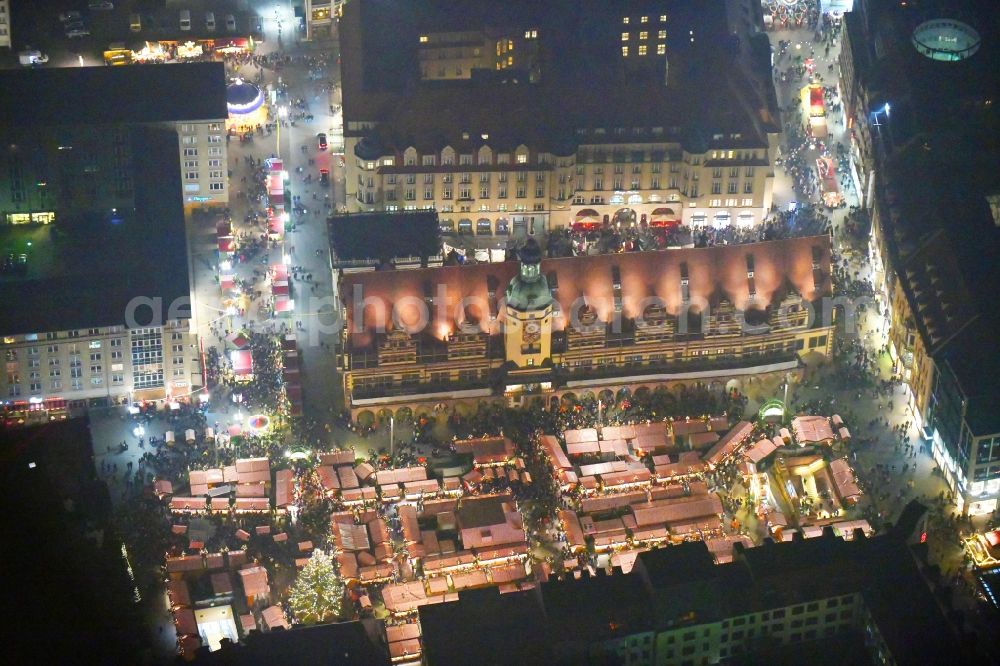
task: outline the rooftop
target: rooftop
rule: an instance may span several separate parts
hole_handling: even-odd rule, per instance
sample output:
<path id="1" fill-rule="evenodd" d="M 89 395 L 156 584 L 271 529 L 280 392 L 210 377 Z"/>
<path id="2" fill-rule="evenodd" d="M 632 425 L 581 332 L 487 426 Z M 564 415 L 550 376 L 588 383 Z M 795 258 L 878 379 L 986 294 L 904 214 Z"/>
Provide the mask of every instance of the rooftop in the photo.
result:
<path id="1" fill-rule="evenodd" d="M 163 65 L 132 65 L 125 67 L 69 67 L 25 68 L 0 70 L 0 88 L 4 93 L 0 98 L 0 126 L 37 126 L 75 124 L 149 123 L 171 121 L 221 120 L 227 118 L 225 71 L 222 62 L 199 62 L 194 63 Z"/>
<path id="2" fill-rule="evenodd" d="M 507 521 L 502 504 L 508 502 L 513 504 L 513 497 L 509 495 L 490 495 L 481 497 L 467 497 L 462 499 L 457 514 L 460 526 L 464 529 L 483 527 L 503 524 Z"/>
<path id="3" fill-rule="evenodd" d="M 439 229 L 437 212 L 387 213 L 379 212 L 332 216 L 328 221 L 331 243 L 337 261 L 359 261 L 370 260 L 389 261 L 397 257 L 430 256 L 440 253 Z"/>
<path id="4" fill-rule="evenodd" d="M 134 155 L 142 155 L 145 168 L 132 171 L 135 182 L 135 211 L 90 210 L 59 216 L 52 224 L 41 226 L 3 225 L 0 229 L 0 249 L 5 257 L 25 255 L 24 272 L 12 271 L 0 272 L 0 301 L 9 304 L 0 313 L 0 334 L 11 335 L 126 324 L 126 309 L 134 297 L 162 298 L 165 309 L 176 299 L 190 296 L 184 222 L 180 193 L 180 174 L 177 159 L 177 139 L 174 131 L 146 128 L 133 133 Z M 148 307 L 137 313 L 144 320 Z"/>
<path id="5" fill-rule="evenodd" d="M 915 324 L 930 354 L 939 361 L 948 361 L 967 396 L 984 396 L 987 407 L 979 416 L 970 408 L 970 420 L 978 419 L 979 434 L 1000 431 L 1000 415 L 987 405 L 996 403 L 1000 394 L 1000 356 L 996 352 L 995 332 L 1000 326 L 1000 315 L 995 306 L 995 285 L 1000 283 L 1000 226 L 994 220 L 987 197 L 1000 191 L 1000 149 L 991 138 L 993 122 L 969 123 L 932 135 L 920 135 L 888 158 L 884 173 L 886 181 L 884 222 L 900 281 L 911 305 Z M 929 190 L 936 193 L 930 200 L 920 194 Z"/>
<path id="6" fill-rule="evenodd" d="M 646 630 L 667 631 L 772 608 L 779 608 L 831 597 L 861 593 L 898 664 L 943 663 L 961 659 L 960 647 L 946 620 L 916 568 L 915 560 L 901 538 L 895 534 L 844 541 L 827 529 L 823 536 L 754 548 L 736 547 L 732 564 L 713 565 L 711 553 L 702 541 L 640 553 L 632 573 L 541 583 L 535 590 L 498 595 L 492 590 L 460 595 L 459 601 L 420 607 L 425 653 L 431 663 L 478 663 L 484 653 L 490 655 L 491 663 L 527 663 L 525 649 L 547 642 L 557 658 L 588 654 L 587 650 L 617 635 L 623 637 Z"/>
<path id="7" fill-rule="evenodd" d="M 763 308 L 783 298 L 791 286 L 810 302 L 831 294 L 829 237 L 817 236 L 739 245 L 545 259 L 541 263 L 541 271 L 560 306 L 552 328 L 562 331 L 570 325 L 570 313 L 579 312 L 578 299 L 585 299 L 601 321 L 610 322 L 614 309 L 613 274 L 620 274 L 623 315 L 628 319 L 643 315 L 638 309 L 657 298 L 672 317 L 681 311 L 681 271 L 688 270 L 690 301 L 695 310 L 705 304 L 715 305 L 724 297 L 739 310 Z M 411 333 L 418 332 L 423 321 L 412 304 L 434 297 L 433 319 L 426 331 L 441 339 L 468 320 L 487 333 L 503 318 L 503 305 L 497 305 L 498 321 L 490 321 L 491 291 L 497 298 L 519 269 L 516 261 L 412 270 L 363 272 L 342 275 L 340 290 L 350 318 L 356 317 L 354 304 L 359 297 L 365 299 L 364 322 L 351 320 L 354 347 L 363 347 L 371 343 L 371 333 L 383 314 L 388 325 L 388 308 L 406 298 L 409 303 L 398 308 L 399 322 Z M 755 298 L 751 304 L 747 274 L 747 255 L 753 255 Z M 463 323 L 453 320 L 460 302 L 465 304 Z M 814 251 L 819 270 L 813 271 Z"/>
<path id="8" fill-rule="evenodd" d="M 748 146 L 766 147 L 766 132 L 777 131 L 769 66 L 752 47 L 749 33 L 731 34 L 723 4 L 685 0 L 651 3 L 614 0 L 593 5 L 584 13 L 570 0 L 501 2 L 423 0 L 402 4 L 378 0 L 348 3 L 343 20 L 344 112 L 350 134 L 352 120 L 382 122 L 374 132 L 365 130 L 383 155 L 412 146 L 424 153 L 450 145 L 457 150 L 474 149 L 485 142 L 497 150 L 510 150 L 521 143 L 560 154 L 573 147 L 575 129 L 601 127 L 609 132 L 598 143 L 623 141 L 610 133 L 613 127 L 662 127 L 671 139 L 700 152 L 716 132 L 739 133 Z M 501 37 L 516 40 L 529 28 L 538 36 L 532 40 L 530 61 L 532 71 L 486 71 L 465 80 L 421 81 L 419 50 L 422 35 L 459 31 L 478 37 L 486 47 Z M 667 56 L 639 56 L 637 45 L 631 58 L 621 56 L 622 16 L 647 13 L 654 18 L 648 30 L 666 30 Z M 662 13 L 669 17 L 662 25 L 658 20 Z"/>

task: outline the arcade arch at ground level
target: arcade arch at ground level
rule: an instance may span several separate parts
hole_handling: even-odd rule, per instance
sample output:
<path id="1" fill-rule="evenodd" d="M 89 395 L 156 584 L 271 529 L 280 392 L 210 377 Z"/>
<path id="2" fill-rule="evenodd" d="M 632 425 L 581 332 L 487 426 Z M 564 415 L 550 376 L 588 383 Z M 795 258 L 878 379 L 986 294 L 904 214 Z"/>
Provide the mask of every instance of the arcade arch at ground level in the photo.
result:
<path id="1" fill-rule="evenodd" d="M 680 404 L 688 397 L 702 390 L 720 394 L 734 390 L 743 391 L 748 377 L 721 376 L 717 377 L 671 378 L 631 382 L 622 381 L 599 385 L 582 383 L 545 392 L 524 394 L 514 397 L 498 395 L 451 399 L 440 396 L 426 400 L 401 401 L 386 405 L 369 405 L 353 407 L 350 411 L 352 419 L 362 425 L 384 425 L 392 415 L 397 426 L 410 423 L 422 416 L 435 417 L 452 413 L 464 417 L 472 416 L 482 409 L 501 404 L 517 407 L 527 407 L 533 404 L 552 406 L 591 405 L 599 401 L 607 407 L 618 405 L 623 400 L 649 400 L 654 398 L 667 404 Z M 759 369 L 751 375 L 754 383 L 782 379 L 791 373 L 793 384 L 801 381 L 804 367 L 792 368 L 777 367 L 772 369 Z M 783 410 L 783 405 L 779 399 L 773 399 L 764 404 L 777 403 Z"/>

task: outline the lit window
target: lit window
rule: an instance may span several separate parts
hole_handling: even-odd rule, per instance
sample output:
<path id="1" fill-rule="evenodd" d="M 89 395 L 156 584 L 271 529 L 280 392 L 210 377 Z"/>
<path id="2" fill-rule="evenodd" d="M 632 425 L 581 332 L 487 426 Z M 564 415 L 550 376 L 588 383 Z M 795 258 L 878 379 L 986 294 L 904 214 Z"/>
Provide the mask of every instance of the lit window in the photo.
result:
<path id="1" fill-rule="evenodd" d="M 624 57 L 628 57 L 629 53 L 629 49 L 627 46 L 623 46 L 622 49 L 622 56 Z"/>
<path id="2" fill-rule="evenodd" d="M 640 19 L 640 23 L 644 24 L 648 23 L 648 16 L 642 16 Z"/>
<path id="3" fill-rule="evenodd" d="M 422 43 L 427 43 L 428 41 L 428 36 L 424 35 L 421 35 L 419 38 L 419 42 Z"/>
<path id="4" fill-rule="evenodd" d="M 518 154 L 517 157 L 517 163 L 522 164 L 526 164 L 527 162 L 527 158 L 528 158 L 527 154 Z"/>
<path id="5" fill-rule="evenodd" d="M 638 48 L 638 55 L 643 56 L 647 54 L 647 49 L 646 45 L 640 45 Z"/>
<path id="6" fill-rule="evenodd" d="M 648 36 L 648 32 L 644 31 L 643 31 L 639 33 L 639 39 L 642 40 L 647 40 Z"/>
<path id="7" fill-rule="evenodd" d="M 629 40 L 629 33 L 624 31 L 621 35 L 621 41 L 626 42 Z"/>
<path id="8" fill-rule="evenodd" d="M 625 16 L 627 17 L 623 17 L 622 22 L 624 25 L 628 25 L 629 23 L 629 17 Z"/>
<path id="9" fill-rule="evenodd" d="M 662 40 L 666 39 L 666 31 L 664 30 L 659 30 L 658 33 L 658 39 Z"/>
<path id="10" fill-rule="evenodd" d="M 665 15 L 660 15 L 659 20 L 661 23 L 665 23 L 667 19 L 667 16 Z"/>
<path id="11" fill-rule="evenodd" d="M 665 55 L 665 44 L 658 44 L 657 47 L 657 54 L 660 55 Z"/>

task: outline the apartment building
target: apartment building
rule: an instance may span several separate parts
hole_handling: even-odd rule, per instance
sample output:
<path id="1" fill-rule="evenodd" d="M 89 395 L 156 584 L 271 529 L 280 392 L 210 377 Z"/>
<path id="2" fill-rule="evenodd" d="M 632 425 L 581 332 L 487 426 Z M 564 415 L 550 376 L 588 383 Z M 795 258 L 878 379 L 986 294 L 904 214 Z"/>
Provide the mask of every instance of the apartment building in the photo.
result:
<path id="1" fill-rule="evenodd" d="M 0 188 L 0 209 L 9 218 L 35 220 L 69 211 L 95 197 L 104 199 L 109 191 L 124 199 L 122 207 L 127 207 L 135 170 L 123 166 L 142 156 L 142 147 L 134 149 L 132 135 L 150 128 L 174 133 L 176 145 L 170 162 L 182 169 L 183 180 L 176 193 L 187 211 L 197 207 L 225 207 L 229 198 L 226 143 L 224 124 L 227 114 L 224 63 L 204 62 L 168 66 L 144 65 L 121 67 L 51 68 L 0 71 L 0 87 L 7 92 L 0 103 L 0 130 L 5 136 L 7 159 L 0 166 L 7 171 L 11 189 Z"/>
<path id="2" fill-rule="evenodd" d="M 77 99 L 80 83 L 60 70 L 0 73 L 21 96 L 4 97 L 0 108 L 5 159 L 0 162 L 5 184 L 0 190 L 0 243 L 7 250 L 0 272 L 0 297 L 7 305 L 0 316 L 0 348 L 6 364 L 0 380 L 0 399 L 14 422 L 64 410 L 142 400 L 187 400 L 204 383 L 197 337 L 193 332 L 183 194 L 178 132 L 184 123 L 167 119 L 165 112 L 192 124 L 191 136 L 211 136 L 208 124 L 189 121 L 184 115 L 205 113 L 144 99 L 131 87 L 129 102 L 116 106 L 111 95 L 112 74 L 134 68 L 103 68 L 80 75 L 95 80 L 95 91 L 108 94 L 109 109 L 89 97 Z M 221 66 L 193 70 L 192 77 L 204 84 L 206 76 L 223 84 Z M 27 86 L 42 86 L 34 96 L 45 102 L 40 112 L 19 101 L 33 98 Z M 162 66 L 147 68 L 152 72 L 175 69 Z M 45 73 L 41 84 L 32 77 Z"/>
<path id="3" fill-rule="evenodd" d="M 186 211 L 197 207 L 225 207 L 229 199 L 228 168 L 225 124 L 223 120 L 216 119 L 209 121 L 176 123 L 179 147 L 179 155 L 183 179 L 183 194 Z"/>
<path id="4" fill-rule="evenodd" d="M 5 364 L 2 399 L 10 412 L 50 411 L 122 404 L 146 400 L 187 399 L 194 388 L 203 385 L 199 348 L 187 321 L 174 320 L 163 325 L 129 329 L 122 325 L 4 336 L 2 344 Z"/>
<path id="5" fill-rule="evenodd" d="M 434 2 L 409 3 L 405 20 L 379 3 L 357 2 L 346 6 L 343 22 L 345 145 L 347 157 L 347 201 L 353 211 L 437 210 L 445 233 L 487 237 L 492 240 L 603 223 L 626 225 L 645 223 L 749 226 L 760 223 L 772 209 L 773 163 L 779 131 L 766 36 L 757 32 L 759 12 L 738 1 L 707 6 L 687 0 L 603 3 L 592 11 L 578 12 L 568 3 L 516 3 L 493 7 L 470 1 L 457 8 Z"/>
<path id="6" fill-rule="evenodd" d="M 0 0 L 0 47 L 7 47 L 8 49 L 12 47 L 10 8 L 10 0 Z"/>
<path id="7" fill-rule="evenodd" d="M 996 167 L 999 158 L 992 139 L 998 119 L 994 96 L 1000 85 L 996 69 L 998 38 L 992 3 L 970 0 L 957 3 L 946 13 L 915 12 L 897 3 L 865 0 L 846 16 L 844 46 L 841 56 L 841 86 L 851 129 L 853 165 L 873 222 L 869 249 L 877 300 L 888 324 L 889 350 L 896 371 L 908 389 L 907 398 L 915 423 L 921 428 L 961 510 L 972 514 L 994 511 L 1000 498 L 1000 452 L 992 449 L 1000 428 L 994 406 L 1000 399 L 995 332 L 999 325 L 993 304 L 998 277 L 994 258 L 1000 250 L 1000 183 Z"/>
<path id="8" fill-rule="evenodd" d="M 829 238 L 808 237 L 735 246 L 543 259 L 536 243 L 529 238 L 517 262 L 344 274 L 338 287 L 346 308 L 341 360 L 346 406 L 356 416 L 362 412 L 429 411 L 442 402 L 475 404 L 481 400 L 502 399 L 515 404 L 531 399 L 556 400 L 567 394 L 576 396 L 696 382 L 740 387 L 740 376 L 794 372 L 802 363 L 823 362 L 833 350 L 834 321 L 824 299 L 832 294 Z"/>
<path id="9" fill-rule="evenodd" d="M 470 664 L 474 654 L 486 652 L 499 663 L 609 663 L 688 666 L 717 663 L 798 663 L 804 654 L 821 655 L 831 663 L 935 663 L 963 659 L 957 636 L 935 602 L 903 540 L 896 534 L 867 538 L 859 534 L 849 541 L 840 540 L 829 529 L 820 537 L 752 548 L 734 547 L 734 561 L 716 566 L 704 542 L 696 541 L 640 553 L 630 571 L 555 580 L 554 576 L 531 590 L 500 594 L 494 589 L 460 591 L 458 601 L 420 606 L 424 664 Z"/>

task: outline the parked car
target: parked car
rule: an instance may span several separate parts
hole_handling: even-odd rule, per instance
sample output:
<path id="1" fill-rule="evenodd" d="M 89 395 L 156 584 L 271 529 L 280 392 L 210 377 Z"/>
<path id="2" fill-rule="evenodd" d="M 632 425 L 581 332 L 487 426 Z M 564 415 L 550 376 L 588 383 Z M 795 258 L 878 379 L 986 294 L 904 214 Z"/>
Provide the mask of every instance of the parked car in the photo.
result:
<path id="1" fill-rule="evenodd" d="M 78 22 L 82 21 L 82 14 L 78 11 L 70 11 L 59 14 L 59 19 L 61 23 L 69 23 Z"/>
<path id="2" fill-rule="evenodd" d="M 326 133 L 317 133 L 318 146 L 319 150 L 326 150 L 328 146 L 327 137 Z"/>
<path id="3" fill-rule="evenodd" d="M 85 27 L 77 27 L 79 28 L 68 29 L 66 32 L 66 36 L 70 38 L 80 38 L 85 37 L 90 35 L 90 31 Z"/>
<path id="4" fill-rule="evenodd" d="M 91 0 L 88 5 L 89 9 L 95 11 L 110 11 L 114 9 L 114 3 L 107 0 Z"/>
<path id="5" fill-rule="evenodd" d="M 237 28 L 236 27 L 236 20 L 233 14 L 227 14 L 225 17 L 225 24 L 227 32 L 235 32 Z"/>

